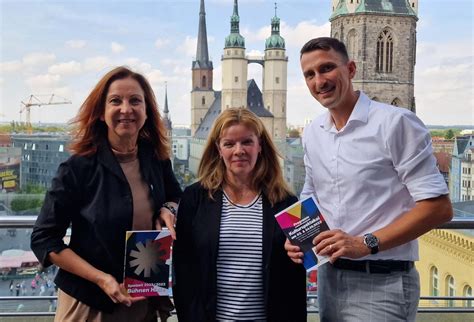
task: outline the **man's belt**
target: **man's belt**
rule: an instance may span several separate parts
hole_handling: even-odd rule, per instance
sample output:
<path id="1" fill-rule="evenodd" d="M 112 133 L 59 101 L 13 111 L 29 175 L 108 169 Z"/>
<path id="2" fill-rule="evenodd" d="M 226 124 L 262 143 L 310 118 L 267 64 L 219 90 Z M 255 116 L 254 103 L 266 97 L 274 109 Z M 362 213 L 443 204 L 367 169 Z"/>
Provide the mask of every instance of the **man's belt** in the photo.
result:
<path id="1" fill-rule="evenodd" d="M 358 261 L 340 258 L 331 265 L 336 268 L 345 270 L 349 270 L 363 272 L 375 274 L 388 274 L 394 272 L 398 272 L 402 271 L 407 272 L 414 267 L 414 261 L 381 260 L 364 260 Z"/>

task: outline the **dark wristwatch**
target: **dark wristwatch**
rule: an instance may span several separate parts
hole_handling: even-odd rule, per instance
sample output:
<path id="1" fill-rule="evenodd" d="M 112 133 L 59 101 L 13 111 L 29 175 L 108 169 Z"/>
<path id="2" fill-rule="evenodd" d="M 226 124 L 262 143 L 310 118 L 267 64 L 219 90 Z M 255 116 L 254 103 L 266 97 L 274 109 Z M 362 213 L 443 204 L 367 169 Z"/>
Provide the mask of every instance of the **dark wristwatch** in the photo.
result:
<path id="1" fill-rule="evenodd" d="M 371 254 L 375 254 L 379 252 L 379 240 L 376 236 L 371 233 L 369 233 L 362 236 L 364 237 L 363 240 L 365 245 L 370 249 L 371 253 Z"/>
<path id="2" fill-rule="evenodd" d="M 162 207 L 168 209 L 175 217 L 177 213 L 177 210 L 171 203 L 167 202 L 163 204 Z"/>

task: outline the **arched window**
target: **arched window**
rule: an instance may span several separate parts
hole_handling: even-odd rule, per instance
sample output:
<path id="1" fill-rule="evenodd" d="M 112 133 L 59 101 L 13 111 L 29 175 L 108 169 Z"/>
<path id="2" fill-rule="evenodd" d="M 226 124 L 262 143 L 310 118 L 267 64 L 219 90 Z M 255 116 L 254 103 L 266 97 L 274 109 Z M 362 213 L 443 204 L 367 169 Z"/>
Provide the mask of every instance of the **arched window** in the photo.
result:
<path id="1" fill-rule="evenodd" d="M 205 75 L 203 75 L 202 78 L 201 87 L 205 88 L 207 85 L 207 80 Z"/>
<path id="2" fill-rule="evenodd" d="M 438 271 L 437 267 L 433 266 L 430 271 L 430 295 L 433 296 L 438 296 L 439 294 L 439 284 Z"/>
<path id="3" fill-rule="evenodd" d="M 358 54 L 357 34 L 355 29 L 352 29 L 348 32 L 347 37 L 347 42 L 346 40 L 348 54 L 350 59 L 357 60 L 358 57 L 357 52 Z"/>
<path id="4" fill-rule="evenodd" d="M 454 277 L 450 275 L 449 274 L 446 278 L 446 283 L 445 281 L 446 286 L 445 288 L 446 290 L 446 296 L 455 296 L 455 284 Z M 454 306 L 454 300 L 450 299 L 451 300 L 447 300 L 447 306 L 452 307 Z"/>
<path id="5" fill-rule="evenodd" d="M 399 107 L 402 106 L 402 103 L 400 99 L 396 98 L 391 102 L 391 105 Z"/>
<path id="6" fill-rule="evenodd" d="M 371 100 L 375 101 L 380 102 L 380 99 L 377 97 L 375 96 L 371 98 L 373 99 Z"/>
<path id="7" fill-rule="evenodd" d="M 472 287 L 468 285 L 467 284 L 464 288 L 463 292 L 463 296 L 467 297 L 471 297 L 473 296 Z M 464 303 L 464 307 L 473 307 L 473 301 L 471 300 L 465 300 Z"/>
<path id="8" fill-rule="evenodd" d="M 202 96 L 202 105 L 205 105 L 205 96 Z"/>
<path id="9" fill-rule="evenodd" d="M 394 49 L 393 36 L 391 31 L 389 28 L 385 28 L 379 35 L 377 40 L 376 53 L 376 71 L 378 72 L 391 73 L 393 66 L 393 53 Z"/>
<path id="10" fill-rule="evenodd" d="M 339 34 L 336 32 L 333 37 L 339 40 L 341 40 L 339 38 Z"/>

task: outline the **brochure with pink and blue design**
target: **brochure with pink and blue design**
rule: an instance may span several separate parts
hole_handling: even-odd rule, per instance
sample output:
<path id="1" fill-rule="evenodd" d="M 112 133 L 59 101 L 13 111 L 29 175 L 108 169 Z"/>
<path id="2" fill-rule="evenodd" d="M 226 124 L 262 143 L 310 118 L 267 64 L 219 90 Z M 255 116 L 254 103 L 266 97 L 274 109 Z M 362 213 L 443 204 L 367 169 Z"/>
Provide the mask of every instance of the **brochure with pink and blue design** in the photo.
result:
<path id="1" fill-rule="evenodd" d="M 314 246 L 312 242 L 315 237 L 321 232 L 329 229 L 323 215 L 320 211 L 315 198 L 311 196 L 296 203 L 275 215 L 276 220 L 289 240 L 292 244 L 300 247 L 304 254 L 303 263 L 306 270 L 310 271 L 329 261 L 329 257 L 317 255 L 313 249 Z"/>

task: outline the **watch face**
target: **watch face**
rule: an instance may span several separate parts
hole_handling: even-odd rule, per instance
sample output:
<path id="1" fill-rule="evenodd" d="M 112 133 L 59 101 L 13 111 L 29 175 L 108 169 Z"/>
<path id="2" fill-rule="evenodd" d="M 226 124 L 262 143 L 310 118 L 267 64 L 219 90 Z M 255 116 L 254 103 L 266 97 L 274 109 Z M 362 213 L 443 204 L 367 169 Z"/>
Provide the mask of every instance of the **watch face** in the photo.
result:
<path id="1" fill-rule="evenodd" d="M 364 240 L 366 244 L 369 248 L 373 248 L 378 246 L 378 238 L 371 234 L 366 234 Z"/>

